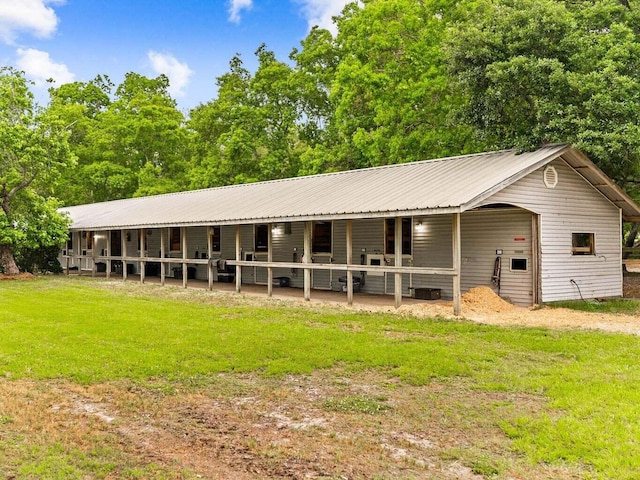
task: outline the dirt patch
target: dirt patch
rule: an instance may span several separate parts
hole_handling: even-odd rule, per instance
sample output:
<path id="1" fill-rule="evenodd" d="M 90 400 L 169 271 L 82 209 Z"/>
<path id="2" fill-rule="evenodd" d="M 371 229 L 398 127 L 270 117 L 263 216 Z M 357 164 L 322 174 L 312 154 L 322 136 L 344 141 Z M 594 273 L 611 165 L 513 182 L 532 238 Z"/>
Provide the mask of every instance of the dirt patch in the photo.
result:
<path id="1" fill-rule="evenodd" d="M 16 275 L 12 275 L 0 274 L 0 281 L 18 281 L 33 280 L 37 277 L 36 276 L 30 273 L 20 273 Z"/>
<path id="2" fill-rule="evenodd" d="M 593 313 L 562 308 L 538 307 L 525 308 L 513 305 L 499 297 L 489 287 L 479 287 L 470 290 L 462 296 L 461 316 L 474 322 L 505 326 L 523 326 L 568 329 L 592 329 L 640 335 L 640 320 L 637 316 L 621 314 Z M 446 318 L 454 319 L 451 302 L 439 302 L 408 305 L 400 306 L 399 313 L 414 315 L 420 317 L 438 316 Z M 633 291 L 640 291 L 640 275 L 629 282 L 625 279 L 625 296 L 632 297 L 629 293 Z"/>
<path id="3" fill-rule="evenodd" d="M 623 292 L 623 296 L 626 298 L 640 298 L 640 273 L 625 275 L 624 279 Z"/>
<path id="4" fill-rule="evenodd" d="M 108 478 L 126 478 L 126 473 L 153 464 L 162 472 L 145 478 L 259 479 L 266 478 L 306 479 L 311 478 L 427 478 L 437 480 L 481 480 L 476 462 L 499 465 L 504 478 L 579 479 L 571 470 L 548 472 L 545 466 L 531 466 L 511 451 L 510 442 L 496 425 L 522 414 L 534 414 L 544 403 L 544 398 L 531 395 L 479 392 L 461 378 L 456 382 L 436 383 L 419 387 L 406 385 L 372 371 L 344 377 L 338 372 L 319 372 L 308 376 L 290 376 L 278 379 L 266 379 L 256 375 L 220 375 L 208 386 L 191 391 L 160 391 L 152 386 L 143 387 L 125 382 L 80 386 L 66 382 L 0 381 L 0 409 L 4 422 L 0 431 L 0 446 L 17 437 L 22 449 L 27 441 L 38 447 L 57 443 L 92 456 L 101 451 L 116 452 L 117 457 L 108 459 L 118 465 Z M 380 413 L 338 412 L 325 407 L 326 398 L 350 398 L 355 396 L 376 399 L 389 407 Z M 0 467 L 0 476 L 10 479 L 20 465 L 10 462 Z M 5 459 L 19 459 L 19 453 L 5 450 Z"/>

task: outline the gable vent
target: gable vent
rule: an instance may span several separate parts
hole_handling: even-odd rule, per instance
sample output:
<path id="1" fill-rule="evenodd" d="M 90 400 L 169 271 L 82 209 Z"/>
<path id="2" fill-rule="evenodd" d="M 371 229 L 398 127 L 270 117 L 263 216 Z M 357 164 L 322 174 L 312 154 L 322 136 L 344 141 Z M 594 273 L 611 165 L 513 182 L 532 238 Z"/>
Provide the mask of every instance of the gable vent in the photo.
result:
<path id="1" fill-rule="evenodd" d="M 544 169 L 543 173 L 543 177 L 544 183 L 546 187 L 551 189 L 555 188 L 558 182 L 558 175 L 557 171 L 554 166 L 549 165 Z"/>

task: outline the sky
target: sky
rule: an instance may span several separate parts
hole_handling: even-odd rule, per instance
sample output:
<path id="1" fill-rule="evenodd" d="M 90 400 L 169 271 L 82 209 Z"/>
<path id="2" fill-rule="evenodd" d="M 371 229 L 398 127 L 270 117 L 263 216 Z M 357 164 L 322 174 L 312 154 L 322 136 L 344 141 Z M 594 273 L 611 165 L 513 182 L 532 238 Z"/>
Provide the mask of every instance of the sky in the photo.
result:
<path id="1" fill-rule="evenodd" d="M 47 79 L 54 79 L 56 86 L 75 81 L 86 82 L 100 75 L 108 75 L 117 86 L 129 71 L 152 77 L 165 73 L 171 81 L 170 93 L 184 112 L 216 97 L 216 78 L 228 71 L 229 61 L 238 52 L 249 70 L 255 70 L 256 64 L 254 53 L 263 42 L 281 61 L 288 61 L 288 55 L 306 36 L 313 25 L 335 31 L 331 16 L 338 15 L 348 0 L 0 0 L 0 64 L 22 70 L 35 84 L 32 90 L 39 104 L 47 105 Z"/>

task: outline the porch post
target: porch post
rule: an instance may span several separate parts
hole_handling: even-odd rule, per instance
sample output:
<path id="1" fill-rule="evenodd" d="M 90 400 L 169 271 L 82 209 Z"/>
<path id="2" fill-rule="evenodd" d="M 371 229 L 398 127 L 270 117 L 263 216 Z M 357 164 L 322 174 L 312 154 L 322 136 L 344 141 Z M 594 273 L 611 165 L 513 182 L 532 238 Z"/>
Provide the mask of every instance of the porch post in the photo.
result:
<path id="1" fill-rule="evenodd" d="M 532 214 L 532 260 L 531 264 L 532 270 L 532 280 L 533 304 L 537 304 L 540 303 L 541 294 L 540 289 L 540 227 L 539 223 L 540 219 L 540 214 Z M 621 228 L 619 232 L 623 232 Z"/>
<path id="2" fill-rule="evenodd" d="M 127 234 L 123 231 L 125 230 L 121 230 L 122 255 L 122 271 L 123 281 L 127 281 L 127 263 L 125 259 L 127 256 L 127 245 L 126 236 Z"/>
<path id="3" fill-rule="evenodd" d="M 161 261 L 160 265 L 161 277 L 160 282 L 163 287 L 165 285 L 166 269 L 166 263 L 164 262 L 166 246 L 165 245 L 165 229 L 161 228 L 159 229 L 160 239 L 160 251 Z M 168 232 L 168 227 L 167 230 Z"/>
<path id="4" fill-rule="evenodd" d="M 187 227 L 181 227 L 181 238 L 182 260 L 183 260 L 182 265 L 182 274 L 183 288 L 187 288 L 187 283 L 188 272 L 187 267 L 188 269 L 187 258 L 188 253 L 187 250 L 188 246 L 187 239 Z"/>
<path id="5" fill-rule="evenodd" d="M 241 261 L 242 252 L 241 247 L 241 225 L 236 225 L 236 261 Z M 236 292 L 239 293 L 241 292 L 242 274 L 242 268 L 239 264 L 236 267 Z"/>
<path id="6" fill-rule="evenodd" d="M 106 269 L 106 279 L 110 279 L 111 268 L 112 264 L 111 257 L 111 230 L 108 230 L 107 233 L 106 250 L 107 254 Z"/>
<path id="7" fill-rule="evenodd" d="M 272 228 L 273 224 L 269 223 L 267 226 L 268 232 L 268 245 L 267 258 L 267 262 L 271 263 L 273 261 L 272 246 Z M 269 297 L 273 296 L 272 295 L 273 285 L 273 269 L 269 266 L 267 269 L 267 292 Z"/>
<path id="8" fill-rule="evenodd" d="M 453 268 L 454 272 L 453 281 L 453 312 L 457 317 L 461 312 L 461 232 L 460 213 L 454 213 L 452 217 L 452 224 Z"/>
<path id="9" fill-rule="evenodd" d="M 146 229 L 143 228 L 138 230 L 138 234 L 140 237 L 140 255 L 141 259 L 140 264 L 140 282 L 144 284 L 145 278 L 145 267 L 146 263 L 144 260 L 145 256 L 146 244 Z"/>
<path id="10" fill-rule="evenodd" d="M 210 225 L 207 228 L 207 260 L 208 258 L 207 270 L 208 288 L 210 291 L 213 290 L 213 265 L 211 259 L 212 255 L 213 229 Z"/>
<path id="11" fill-rule="evenodd" d="M 395 217 L 394 244 L 395 266 L 400 267 L 402 266 L 402 217 Z M 395 273 L 394 289 L 395 303 L 395 308 L 400 308 L 402 301 L 402 273 Z"/>
<path id="12" fill-rule="evenodd" d="M 352 265 L 353 261 L 353 255 L 352 232 L 352 220 L 348 219 L 346 222 L 346 261 L 348 269 Z M 353 273 L 350 269 L 346 272 L 347 284 L 347 301 L 349 306 L 353 305 Z"/>
<path id="13" fill-rule="evenodd" d="M 91 238 L 92 244 L 91 256 L 92 266 L 92 270 L 91 268 L 92 273 L 92 277 L 95 277 L 96 273 L 96 255 L 97 245 L 95 231 L 90 231 L 89 234 Z"/>
<path id="14" fill-rule="evenodd" d="M 311 250 L 312 222 L 307 220 L 304 225 L 304 236 L 303 259 L 303 263 L 307 265 L 311 263 Z M 311 269 L 306 266 L 304 269 L 304 299 L 308 301 L 310 300 L 311 290 Z"/>

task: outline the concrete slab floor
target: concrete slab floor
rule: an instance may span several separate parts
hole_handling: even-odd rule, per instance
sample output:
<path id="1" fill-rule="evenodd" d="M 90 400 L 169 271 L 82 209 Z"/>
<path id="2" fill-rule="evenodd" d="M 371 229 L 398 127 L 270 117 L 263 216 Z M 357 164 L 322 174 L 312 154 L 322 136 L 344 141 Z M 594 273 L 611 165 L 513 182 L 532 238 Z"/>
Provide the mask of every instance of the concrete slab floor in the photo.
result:
<path id="1" fill-rule="evenodd" d="M 354 293 L 353 306 L 364 309 L 371 307 L 379 308 L 386 307 L 393 309 L 395 304 L 393 295 L 376 295 L 364 293 Z M 326 290 L 311 289 L 311 302 L 347 305 L 346 293 Z M 302 301 L 305 295 L 302 288 L 274 286 L 272 290 L 272 298 L 283 300 L 291 300 Z M 246 295 L 267 297 L 267 285 L 243 284 L 240 292 Z M 451 303 L 444 300 L 422 300 L 404 296 L 402 300 L 402 305 L 410 305 L 426 303 Z M 231 293 L 235 292 L 236 286 L 235 282 L 230 283 L 214 282 L 213 291 L 227 292 Z M 209 289 L 207 280 L 188 279 L 186 288 Z M 167 276 L 165 280 L 165 285 L 179 287 L 183 285 L 183 280 Z M 159 276 L 146 276 L 144 284 L 160 284 L 161 280 Z M 128 274 L 126 282 L 140 282 L 140 274 Z M 111 273 L 110 280 L 122 280 L 122 275 Z M 95 273 L 94 278 L 106 278 L 105 272 Z M 91 277 L 90 273 L 85 272 L 82 276 Z M 78 275 L 75 271 L 72 275 Z"/>

